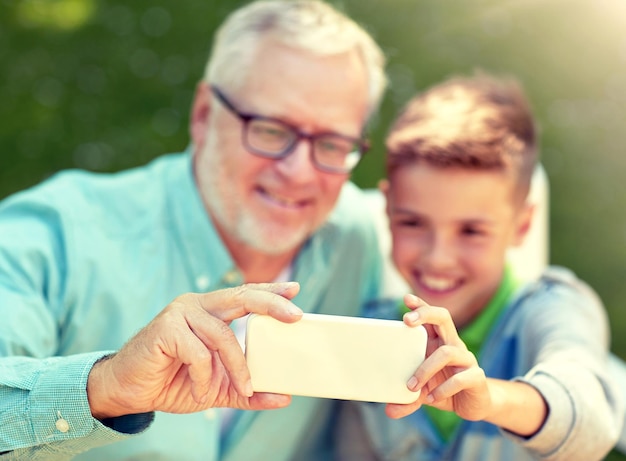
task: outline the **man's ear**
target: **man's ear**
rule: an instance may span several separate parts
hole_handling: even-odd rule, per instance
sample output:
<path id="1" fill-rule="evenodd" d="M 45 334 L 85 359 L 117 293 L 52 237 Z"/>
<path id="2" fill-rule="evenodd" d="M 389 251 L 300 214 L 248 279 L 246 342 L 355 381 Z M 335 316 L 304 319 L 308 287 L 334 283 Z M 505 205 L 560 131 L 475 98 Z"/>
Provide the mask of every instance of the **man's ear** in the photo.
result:
<path id="1" fill-rule="evenodd" d="M 380 179 L 378 183 L 378 188 L 383 194 L 383 195 L 387 196 L 389 189 L 389 183 L 388 179 L 384 178 L 382 179 Z"/>
<path id="2" fill-rule="evenodd" d="M 212 93 L 210 88 L 206 81 L 202 81 L 197 84 L 194 100 L 192 106 L 190 126 L 190 135 L 196 150 L 201 149 L 204 145 L 208 131 L 208 122 L 211 109 Z"/>
<path id="3" fill-rule="evenodd" d="M 389 216 L 390 208 L 390 195 L 389 197 L 390 191 L 390 187 L 389 180 L 384 178 L 385 179 L 381 179 L 378 183 L 378 188 L 381 192 L 385 198 L 385 204 L 386 202 L 385 208 L 387 216 Z"/>
<path id="4" fill-rule="evenodd" d="M 529 203 L 525 203 L 519 211 L 516 226 L 513 237 L 512 246 L 521 246 L 527 236 L 532 224 L 535 211 L 535 206 Z"/>

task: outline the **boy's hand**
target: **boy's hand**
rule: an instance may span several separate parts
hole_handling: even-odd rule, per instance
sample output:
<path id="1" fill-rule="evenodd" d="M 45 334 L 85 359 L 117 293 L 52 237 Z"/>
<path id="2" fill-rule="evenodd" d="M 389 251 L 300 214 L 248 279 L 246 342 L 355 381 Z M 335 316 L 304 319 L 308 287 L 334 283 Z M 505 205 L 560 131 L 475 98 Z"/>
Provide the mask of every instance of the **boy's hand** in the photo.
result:
<path id="1" fill-rule="evenodd" d="M 425 360 L 408 382 L 409 389 L 414 390 L 422 389 L 419 399 L 411 404 L 388 404 L 386 408 L 387 415 L 393 418 L 401 418 L 415 411 L 425 404 L 444 410 L 452 411 L 465 420 L 481 420 L 487 416 L 491 407 L 491 397 L 484 372 L 479 366 L 475 357 L 460 338 L 448 310 L 444 308 L 431 306 L 414 295 L 406 295 L 404 299 L 405 305 L 413 310 L 404 315 L 404 322 L 410 326 L 424 325 L 428 333 L 428 342 Z"/>

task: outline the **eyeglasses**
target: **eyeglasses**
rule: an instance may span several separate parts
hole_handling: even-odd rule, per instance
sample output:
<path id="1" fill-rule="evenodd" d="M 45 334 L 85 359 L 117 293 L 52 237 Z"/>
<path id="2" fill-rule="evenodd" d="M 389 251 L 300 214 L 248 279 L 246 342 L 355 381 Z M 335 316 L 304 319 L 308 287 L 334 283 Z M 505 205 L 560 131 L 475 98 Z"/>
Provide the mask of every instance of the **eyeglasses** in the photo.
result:
<path id="1" fill-rule="evenodd" d="M 228 109 L 242 121 L 242 138 L 244 146 L 252 153 L 265 158 L 280 159 L 287 157 L 292 152 L 299 141 L 304 139 L 309 141 L 311 148 L 311 158 L 315 167 L 321 171 L 333 173 L 348 173 L 352 171 L 369 147 L 366 141 L 335 133 L 306 134 L 294 126 L 275 118 L 240 112 L 217 87 L 211 85 L 211 89 L 216 98 Z"/>

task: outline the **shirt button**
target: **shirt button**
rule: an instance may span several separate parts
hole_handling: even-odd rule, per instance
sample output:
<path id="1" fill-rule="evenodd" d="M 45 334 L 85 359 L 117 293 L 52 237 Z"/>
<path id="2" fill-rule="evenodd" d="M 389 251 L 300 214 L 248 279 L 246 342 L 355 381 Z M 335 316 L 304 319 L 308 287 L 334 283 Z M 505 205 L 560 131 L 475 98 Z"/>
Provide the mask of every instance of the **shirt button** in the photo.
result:
<path id="1" fill-rule="evenodd" d="M 198 290 L 202 291 L 206 290 L 209 286 L 210 282 L 209 278 L 205 275 L 201 275 L 196 278 L 195 283 Z"/>
<path id="2" fill-rule="evenodd" d="M 64 433 L 68 432 L 70 428 L 69 424 L 65 419 L 61 418 L 55 422 L 56 429 L 61 432 Z"/>
<path id="3" fill-rule="evenodd" d="M 233 285 L 239 283 L 240 283 L 240 278 L 239 273 L 235 270 L 230 270 L 224 274 L 223 281 L 228 285 Z"/>

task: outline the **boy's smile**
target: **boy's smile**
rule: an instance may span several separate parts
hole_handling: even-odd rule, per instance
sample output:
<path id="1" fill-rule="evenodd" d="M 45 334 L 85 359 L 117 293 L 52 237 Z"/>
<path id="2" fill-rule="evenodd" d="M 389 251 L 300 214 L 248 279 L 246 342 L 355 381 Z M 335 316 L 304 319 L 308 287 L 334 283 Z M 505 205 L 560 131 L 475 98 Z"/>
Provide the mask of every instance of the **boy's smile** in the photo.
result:
<path id="1" fill-rule="evenodd" d="M 459 286 L 461 282 L 453 278 L 447 277 L 440 277 L 424 274 L 415 274 L 417 279 L 423 286 L 425 290 L 434 292 L 435 294 L 439 293 L 439 294 L 451 291 L 452 290 Z"/>
<path id="2" fill-rule="evenodd" d="M 530 214 L 524 206 L 521 211 L 514 205 L 513 194 L 514 180 L 500 170 L 463 169 L 458 167 L 440 168 L 421 162 L 398 168 L 383 187 L 386 191 L 393 244 L 392 257 L 398 269 L 417 295 L 430 304 L 444 307 L 449 310 L 457 327 L 463 327 L 477 315 L 495 293 L 501 281 L 508 246 L 521 243 Z"/>

